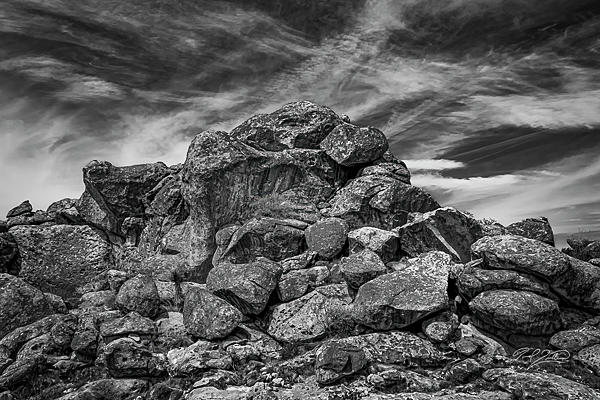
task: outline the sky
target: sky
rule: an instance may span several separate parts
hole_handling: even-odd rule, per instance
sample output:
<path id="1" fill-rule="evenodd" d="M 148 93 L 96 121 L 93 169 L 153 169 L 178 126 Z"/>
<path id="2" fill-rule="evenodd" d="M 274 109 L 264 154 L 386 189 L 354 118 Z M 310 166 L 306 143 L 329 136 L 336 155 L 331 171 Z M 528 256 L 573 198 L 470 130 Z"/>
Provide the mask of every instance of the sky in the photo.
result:
<path id="1" fill-rule="evenodd" d="M 249 6 L 249 2 L 202 1 L 26 0 L 4 0 L 0 8 L 0 216 L 26 198 L 38 209 L 44 209 L 53 201 L 82 194 L 81 169 L 89 160 L 102 159 L 120 166 L 161 160 L 168 164 L 183 163 L 190 138 L 204 129 L 230 129 L 256 113 L 269 112 L 290 101 L 309 100 L 329 106 L 358 124 L 376 126 L 387 134 L 393 152 L 407 163 L 413 174 L 413 183 L 431 191 L 438 201 L 507 224 L 526 217 L 547 216 L 558 234 L 600 229 L 600 7 L 587 0 L 564 1 L 356 0 L 310 14 L 291 1 L 281 10 Z M 317 33 L 309 20 L 329 16 Z"/>

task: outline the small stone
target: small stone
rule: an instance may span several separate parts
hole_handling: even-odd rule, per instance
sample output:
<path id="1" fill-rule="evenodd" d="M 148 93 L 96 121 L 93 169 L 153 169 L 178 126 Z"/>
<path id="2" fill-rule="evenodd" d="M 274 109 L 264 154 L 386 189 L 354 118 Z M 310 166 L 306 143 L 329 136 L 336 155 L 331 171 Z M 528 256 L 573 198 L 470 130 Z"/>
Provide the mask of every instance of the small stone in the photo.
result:
<path id="1" fill-rule="evenodd" d="M 343 219 L 337 218 L 329 218 L 320 221 L 308 227 L 305 231 L 306 242 L 310 251 L 315 251 L 322 259 L 332 259 L 340 253 L 346 242 L 348 234 L 348 225 Z"/>

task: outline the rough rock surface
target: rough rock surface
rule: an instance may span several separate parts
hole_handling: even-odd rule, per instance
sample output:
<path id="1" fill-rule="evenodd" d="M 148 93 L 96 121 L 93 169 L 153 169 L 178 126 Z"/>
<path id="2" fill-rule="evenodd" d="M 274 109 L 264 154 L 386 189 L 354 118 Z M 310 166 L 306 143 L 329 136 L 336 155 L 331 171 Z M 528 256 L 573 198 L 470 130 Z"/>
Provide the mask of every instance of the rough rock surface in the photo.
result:
<path id="1" fill-rule="evenodd" d="M 357 290 L 364 284 L 380 275 L 387 273 L 387 268 L 379 257 L 375 252 L 368 250 L 363 250 L 357 253 L 354 253 L 348 257 L 342 259 L 340 266 L 340 271 L 345 281 L 351 289 Z"/>
<path id="2" fill-rule="evenodd" d="M 342 342 L 336 341 L 332 341 L 323 345 L 317 350 L 315 363 L 316 377 L 317 381 L 322 384 L 331 384 L 339 380 L 344 377 L 354 374 L 364 368 L 367 364 L 365 352 L 360 348 L 356 346 Z"/>
<path id="3" fill-rule="evenodd" d="M 135 311 L 143 316 L 154 317 L 160 312 L 160 299 L 157 287 L 154 281 L 151 277 L 138 275 L 124 282 L 120 288 L 116 297 L 116 303 L 126 311 Z"/>
<path id="4" fill-rule="evenodd" d="M 353 306 L 357 322 L 375 329 L 382 330 L 398 329 L 410 325 L 431 314 L 445 309 L 448 305 L 448 279 L 451 262 L 450 256 L 441 252 L 430 252 L 409 261 L 404 269 L 378 277 L 362 285 L 358 291 Z"/>
<path id="5" fill-rule="evenodd" d="M 348 225 L 343 219 L 337 218 L 329 218 L 320 221 L 308 227 L 305 231 L 305 236 L 309 251 L 315 251 L 322 259 L 331 259 L 338 255 L 342 250 L 346 242 L 348 234 Z"/>
<path id="6" fill-rule="evenodd" d="M 539 218 L 530 218 L 511 224 L 506 227 L 509 234 L 518 235 L 528 238 L 538 240 L 552 246 L 555 246 L 554 235 L 552 229 L 546 217 L 541 217 Z"/>
<path id="7" fill-rule="evenodd" d="M 438 250 L 450 254 L 456 261 L 467 262 L 471 260 L 470 247 L 483 236 L 482 228 L 477 220 L 451 207 L 445 207 L 418 216 L 412 221 L 394 230 L 398 234 L 402 251 L 412 257 L 428 251 Z"/>
<path id="8" fill-rule="evenodd" d="M 106 270 L 110 269 L 112 258 L 111 247 L 105 236 L 100 232 L 88 226 L 59 225 L 45 227 L 29 226 L 20 226 L 10 230 L 18 246 L 21 259 L 20 277 L 44 291 L 59 295 L 68 298 L 78 297 L 75 292 L 97 274 Z"/>
<path id="9" fill-rule="evenodd" d="M 320 143 L 320 147 L 332 158 L 338 163 L 345 166 L 351 166 L 365 164 L 381 158 L 388 148 L 388 143 L 384 134 L 376 128 L 363 128 L 347 123 L 343 123 L 334 128 L 324 140 Z"/>
<path id="10" fill-rule="evenodd" d="M 240 311 L 222 299 L 201 288 L 192 288 L 186 293 L 183 310 L 183 319 L 187 332 L 194 336 L 205 339 L 216 339 L 224 337 L 231 333 L 239 324 L 242 320 L 243 316 Z"/>
<path id="11" fill-rule="evenodd" d="M 358 252 L 364 249 L 367 249 L 376 253 L 381 259 L 385 263 L 392 261 L 399 257 L 399 237 L 393 232 L 371 227 L 364 227 L 352 231 L 348 233 L 349 249 L 350 253 Z"/>
<path id="12" fill-rule="evenodd" d="M 26 200 L 22 202 L 22 203 L 8 211 L 7 215 L 6 216 L 7 218 L 11 218 L 30 213 L 33 211 L 32 205 L 30 204 L 29 200 Z"/>

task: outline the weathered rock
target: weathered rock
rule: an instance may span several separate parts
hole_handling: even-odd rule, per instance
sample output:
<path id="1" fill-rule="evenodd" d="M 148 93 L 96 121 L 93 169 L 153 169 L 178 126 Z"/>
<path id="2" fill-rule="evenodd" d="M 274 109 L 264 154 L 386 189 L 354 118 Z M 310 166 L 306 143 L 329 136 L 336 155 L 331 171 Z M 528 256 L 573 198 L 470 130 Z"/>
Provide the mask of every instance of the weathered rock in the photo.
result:
<path id="1" fill-rule="evenodd" d="M 368 166 L 364 168 L 359 171 L 358 176 L 379 175 L 390 177 L 399 180 L 404 183 L 409 184 L 412 182 L 410 180 L 411 176 L 410 171 L 409 171 L 404 162 L 398 161 L 400 162 L 386 162 L 378 163 L 375 165 Z"/>
<path id="2" fill-rule="evenodd" d="M 116 216 L 109 210 L 103 210 L 86 189 L 78 200 L 75 206 L 79 215 L 85 223 L 89 224 L 105 231 L 110 232 L 117 232 L 118 226 L 118 222 Z"/>
<path id="3" fill-rule="evenodd" d="M 351 254 L 349 257 L 344 258 L 340 264 L 340 271 L 345 281 L 351 289 L 357 290 L 364 284 L 380 275 L 384 275 L 387 271 L 386 267 L 377 254 L 370 250 L 363 250 L 359 252 Z"/>
<path id="4" fill-rule="evenodd" d="M 348 233 L 348 225 L 343 219 L 337 218 L 327 218 L 316 223 L 308 227 L 305 231 L 306 242 L 308 246 L 309 251 L 315 251 L 322 259 L 332 259 L 340 253 L 345 245 Z"/>
<path id="5" fill-rule="evenodd" d="M 382 395 L 376 394 L 364 397 L 365 400 L 513 400 L 513 397 L 509 393 L 497 391 L 492 392 L 490 391 L 481 391 L 474 394 L 462 393 L 452 393 L 448 394 L 447 391 L 437 393 L 424 393 L 416 392 L 393 394 L 389 395 L 383 394 Z"/>
<path id="6" fill-rule="evenodd" d="M 298 255 L 281 261 L 282 270 L 284 274 L 285 273 L 295 270 L 300 270 L 308 268 L 314 265 L 317 256 L 317 252 L 308 252 L 308 251 Z"/>
<path id="7" fill-rule="evenodd" d="M 564 400 L 598 400 L 600 397 L 593 389 L 589 388 L 584 385 L 554 374 L 531 372 L 519 372 L 512 369 L 495 368 L 484 372 L 483 378 L 494 383 L 504 390 L 512 394 L 515 398 L 525 400 L 551 399 Z"/>
<path id="8" fill-rule="evenodd" d="M 79 308 L 84 309 L 101 308 L 105 310 L 111 310 L 116 309 L 116 297 L 114 292 L 110 290 L 103 290 L 99 291 L 89 292 L 82 295 L 80 301 Z"/>
<path id="9" fill-rule="evenodd" d="M 77 206 L 78 199 L 65 198 L 58 201 L 54 202 L 50 205 L 46 211 L 51 218 L 58 224 L 77 224 L 82 222 Z"/>
<path id="10" fill-rule="evenodd" d="M 600 344 L 595 344 L 588 347 L 586 347 L 578 351 L 574 359 L 585 366 L 593 371 L 596 375 L 600 375 Z"/>
<path id="11" fill-rule="evenodd" d="M 576 239 L 572 238 L 567 240 L 567 244 L 572 248 L 568 249 L 563 249 L 563 252 L 571 256 L 584 261 L 589 261 L 593 259 L 600 258 L 600 241 L 596 240 L 580 239 Z"/>
<path id="12" fill-rule="evenodd" d="M 509 233 L 506 227 L 495 220 L 487 218 L 488 219 L 477 220 L 482 228 L 483 236 L 492 236 L 505 235 L 509 234 Z"/>
<path id="13" fill-rule="evenodd" d="M 422 330 L 429 340 L 435 343 L 444 343 L 450 341 L 453 337 L 459 325 L 459 320 L 457 315 L 450 312 L 446 312 L 423 321 L 422 326 Z"/>
<path id="14" fill-rule="evenodd" d="M 91 382 L 81 387 L 75 392 L 67 394 L 57 399 L 58 400 L 134 400 L 144 395 L 147 390 L 149 385 L 147 381 L 139 379 L 103 379 Z"/>
<path id="15" fill-rule="evenodd" d="M 153 318 L 160 312 L 160 299 L 156 285 L 152 278 L 144 275 L 137 275 L 124 283 L 120 288 L 116 298 L 116 302 L 118 306 L 127 311 L 133 311 L 138 313 L 143 316 Z"/>
<path id="16" fill-rule="evenodd" d="M 450 365 L 445 373 L 445 378 L 453 383 L 464 384 L 477 377 L 483 372 L 484 368 L 480 363 L 472 359 L 468 358 L 457 362 Z"/>
<path id="17" fill-rule="evenodd" d="M 560 314 L 557 302 L 527 291 L 494 290 L 481 293 L 470 302 L 469 306 L 474 316 L 474 324 L 484 329 L 495 332 L 504 330 L 513 333 L 536 336 L 549 336 L 558 331 L 561 326 Z"/>
<path id="18" fill-rule="evenodd" d="M 12 389 L 25 383 L 33 376 L 35 376 L 44 370 L 45 364 L 45 355 L 38 354 L 31 357 L 22 358 L 12 363 L 4 370 L 0 376 L 0 388 Z"/>
<path id="19" fill-rule="evenodd" d="M 485 268 L 514 270 L 530 274 L 549 282 L 553 290 L 563 299 L 570 303 L 580 307 L 596 310 L 600 310 L 600 269 L 590 264 L 565 255 L 557 249 L 539 241 L 509 234 L 491 237 L 485 237 L 473 244 L 472 251 L 475 257 L 483 259 L 483 264 Z"/>
<path id="20" fill-rule="evenodd" d="M 275 261 L 279 261 L 302 253 L 306 247 L 303 230 L 306 226 L 304 222 L 293 220 L 286 220 L 270 218 L 260 218 L 258 219 L 252 219 L 234 232 L 229 243 L 222 252 L 219 260 L 214 260 L 215 265 L 223 260 L 227 260 L 236 263 L 244 263 L 252 261 L 259 257 L 265 257 Z"/>
<path id="21" fill-rule="evenodd" d="M 131 312 L 124 316 L 106 321 L 100 324 L 99 331 L 101 336 L 108 342 L 119 337 L 125 337 L 131 335 L 135 335 L 144 338 L 150 338 L 156 335 L 157 330 L 154 322 L 150 319 L 142 316 L 136 312 Z"/>
<path id="22" fill-rule="evenodd" d="M 444 207 L 418 216 L 412 221 L 394 230 L 398 234 L 402 251 L 413 257 L 419 254 L 434 250 L 442 251 L 451 255 L 456 261 L 467 262 L 471 260 L 470 248 L 472 244 L 483 236 L 481 227 L 477 220 L 451 207 Z"/>
<path id="23" fill-rule="evenodd" d="M 293 301 L 275 306 L 272 311 L 267 332 L 276 339 L 283 342 L 294 342 L 311 341 L 322 337 L 326 335 L 331 314 L 336 312 L 337 308 L 342 308 L 351 301 L 344 285 L 329 285 L 320 287 L 300 298 Z"/>
<path id="24" fill-rule="evenodd" d="M 576 329 L 567 330 L 558 332 L 550 338 L 550 344 L 556 348 L 569 351 L 569 352 L 574 353 L 586 347 L 600 344 L 600 329 L 590 326 L 584 325 Z"/>
<path id="25" fill-rule="evenodd" d="M 247 396 L 248 388 L 245 389 L 241 388 L 235 388 L 235 387 L 224 389 L 218 389 L 214 387 L 203 387 L 192 390 L 186 398 L 186 400 L 246 400 Z"/>
<path id="26" fill-rule="evenodd" d="M 350 254 L 362 251 L 363 249 L 367 249 L 376 253 L 384 263 L 390 262 L 399 257 L 399 236 L 393 232 L 371 227 L 363 227 L 352 231 L 348 233 L 349 248 Z"/>
<path id="27" fill-rule="evenodd" d="M 6 216 L 7 218 L 11 218 L 30 213 L 33 211 L 32 205 L 30 204 L 29 200 L 26 200 L 22 202 L 22 203 L 15 207 L 10 210 L 9 211 Z"/>
<path id="28" fill-rule="evenodd" d="M 459 292 L 466 298 L 470 300 L 479 294 L 486 291 L 505 289 L 512 290 L 529 291 L 556 300 L 556 296 L 551 291 L 548 283 L 529 275 L 510 270 L 486 270 L 478 268 L 466 268 L 459 276 L 457 282 Z"/>
<path id="29" fill-rule="evenodd" d="M 207 289 L 217 295 L 227 300 L 245 314 L 260 314 L 265 308 L 272 292 L 275 290 L 282 271 L 280 265 L 264 258 L 262 258 L 247 264 L 239 264 L 221 263 L 211 270 L 207 278 Z"/>
<path id="30" fill-rule="evenodd" d="M 366 356 L 362 349 L 353 345 L 338 341 L 330 341 L 317 349 L 316 353 L 315 368 L 316 378 L 319 383 L 325 385 L 331 384 L 343 378 L 354 374 L 363 369 L 367 364 Z"/>
<path id="31" fill-rule="evenodd" d="M 106 161 L 98 161 L 94 160 L 86 165 L 83 169 L 83 178 L 87 191 L 104 212 L 114 215 L 121 221 L 127 217 L 140 217 L 145 215 L 145 204 L 153 194 L 152 191 L 160 181 L 170 174 L 168 167 L 163 163 L 145 164 L 121 167 L 116 167 Z"/>
<path id="32" fill-rule="evenodd" d="M 396 179 L 380 175 L 367 175 L 352 180 L 343 188 L 337 192 L 334 198 L 330 201 L 331 207 L 329 211 L 329 216 L 342 218 L 347 221 L 351 229 L 356 229 L 361 227 L 369 226 L 388 230 L 406 224 L 409 212 L 427 212 L 439 208 L 439 204 L 428 194 L 421 189 L 404 183 Z"/>
<path id="33" fill-rule="evenodd" d="M 33 213 L 28 213 L 16 216 L 8 219 L 7 224 L 8 228 L 19 226 L 34 225 L 53 225 L 55 222 L 53 216 L 46 212 L 47 211 L 38 210 Z"/>
<path id="34" fill-rule="evenodd" d="M 353 305 L 357 322 L 377 330 L 386 330 L 402 328 L 418 321 L 431 314 L 445 309 L 448 305 L 448 277 L 451 264 L 450 256 L 441 252 L 430 252 L 408 261 L 404 269 L 378 277 L 362 285 L 358 292 Z"/>
<path id="35" fill-rule="evenodd" d="M 218 345 L 207 341 L 201 340 L 187 347 L 170 350 L 167 355 L 169 366 L 169 370 L 172 375 L 177 377 L 194 376 L 211 369 L 229 370 L 233 367 L 233 362 L 231 358 L 227 353 L 220 349 Z"/>
<path id="36" fill-rule="evenodd" d="M 184 324 L 188 333 L 194 336 L 210 340 L 215 339 L 222 338 L 230 334 L 239 324 L 243 317 L 242 313 L 224 300 L 203 289 L 194 287 L 189 289 L 185 296 L 183 312 Z"/>
<path id="37" fill-rule="evenodd" d="M 363 128 L 347 123 L 343 123 L 334 128 L 320 144 L 320 147 L 332 158 L 338 163 L 345 166 L 363 165 L 378 159 L 388 150 L 388 143 L 386 137 L 380 130 L 371 127 L 367 128 Z"/>
<path id="38" fill-rule="evenodd" d="M 522 236 L 528 238 L 538 240 L 552 246 L 555 245 L 553 232 L 547 218 L 543 217 L 538 218 L 530 218 L 508 225 L 506 228 L 509 234 Z"/>
<path id="39" fill-rule="evenodd" d="M 109 374 L 114 377 L 149 377 L 162 375 L 165 371 L 164 366 L 159 358 L 152 354 L 146 347 L 132 339 L 128 338 L 122 338 L 113 341 L 106 345 L 104 349 L 104 356 Z"/>
<path id="40" fill-rule="evenodd" d="M 85 225 L 56 225 L 46 227 L 24 226 L 13 228 L 10 231 L 18 245 L 21 259 L 20 277 L 44 291 L 59 295 L 64 298 L 76 298 L 76 291 L 96 275 L 110 268 L 111 262 L 111 246 L 105 236 L 95 229 Z"/>
<path id="41" fill-rule="evenodd" d="M 266 151 L 258 149 L 224 132 L 206 131 L 196 136 L 190 145 L 183 171 L 183 195 L 190 208 L 191 227 L 190 232 L 191 248 L 195 250 L 190 255 L 189 264 L 207 272 L 211 267 L 211 258 L 215 250 L 214 235 L 219 228 L 240 220 L 247 220 L 253 212 L 251 205 L 261 200 L 281 196 L 293 202 L 294 198 L 316 205 L 327 200 L 346 180 L 349 173 L 320 150 L 297 148 L 278 151 Z"/>
<path id="42" fill-rule="evenodd" d="M 311 268 L 299 270 L 293 270 L 282 275 L 277 286 L 277 294 L 279 299 L 283 302 L 294 300 L 302 296 L 315 287 L 324 285 L 329 277 L 329 269 L 325 266 L 317 266 Z"/>
<path id="43" fill-rule="evenodd" d="M 319 145 L 335 127 L 341 124 L 342 120 L 329 108 L 306 101 L 290 103 L 270 114 L 254 116 L 233 130 L 230 134 L 235 138 L 256 148 L 272 151 L 280 151 L 286 149 L 300 148 L 317 149 Z"/>
<path id="44" fill-rule="evenodd" d="M 0 274 L 0 339 L 16 328 L 27 325 L 48 315 L 53 313 L 51 306 L 43 293 L 38 289 L 30 285 L 21 279 L 9 274 Z"/>
<path id="45" fill-rule="evenodd" d="M 10 273 L 14 275 L 17 275 L 19 271 L 19 265 L 18 256 L 19 254 L 17 244 L 13 236 L 8 232 L 2 232 L 0 235 L 0 273 Z"/>

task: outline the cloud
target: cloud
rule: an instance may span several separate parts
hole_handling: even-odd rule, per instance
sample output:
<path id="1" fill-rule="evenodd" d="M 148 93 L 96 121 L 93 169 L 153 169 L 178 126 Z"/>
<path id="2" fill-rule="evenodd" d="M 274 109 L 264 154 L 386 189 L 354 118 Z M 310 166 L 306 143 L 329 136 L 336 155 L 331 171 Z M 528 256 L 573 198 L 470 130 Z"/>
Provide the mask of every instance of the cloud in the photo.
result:
<path id="1" fill-rule="evenodd" d="M 460 168 L 465 166 L 465 164 L 461 162 L 452 160 L 438 159 L 406 159 L 403 160 L 411 171 L 437 171 Z"/>

